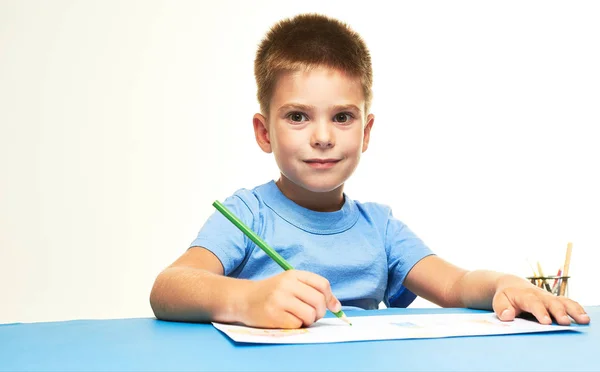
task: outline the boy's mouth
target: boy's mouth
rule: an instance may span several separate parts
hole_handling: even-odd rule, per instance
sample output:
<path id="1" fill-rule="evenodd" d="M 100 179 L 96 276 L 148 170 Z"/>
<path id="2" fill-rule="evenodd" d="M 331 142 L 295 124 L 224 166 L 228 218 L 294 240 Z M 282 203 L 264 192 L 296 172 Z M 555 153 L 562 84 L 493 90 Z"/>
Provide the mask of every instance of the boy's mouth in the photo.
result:
<path id="1" fill-rule="evenodd" d="M 333 159 L 327 158 L 329 159 L 310 159 L 303 161 L 306 163 L 311 167 L 317 169 L 327 169 L 332 167 L 340 161 L 340 159 Z"/>

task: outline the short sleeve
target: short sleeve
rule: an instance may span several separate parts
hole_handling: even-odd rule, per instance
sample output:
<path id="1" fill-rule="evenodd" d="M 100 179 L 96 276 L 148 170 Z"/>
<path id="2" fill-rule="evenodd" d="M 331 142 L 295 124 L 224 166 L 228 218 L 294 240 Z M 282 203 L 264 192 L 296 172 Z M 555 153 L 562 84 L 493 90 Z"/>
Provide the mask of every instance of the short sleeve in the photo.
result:
<path id="1" fill-rule="evenodd" d="M 216 210 L 207 220 L 200 230 L 195 240 L 191 243 L 190 247 L 203 247 L 215 254 L 222 264 L 224 269 L 224 275 L 228 275 L 238 267 L 246 258 L 250 241 L 235 225 L 222 215 L 219 211 Z M 252 211 L 248 205 L 240 195 L 241 191 L 225 199 L 222 204 L 241 220 L 245 224 L 252 229 L 254 228 L 254 219 Z"/>
<path id="2" fill-rule="evenodd" d="M 430 248 L 426 246 L 422 240 L 402 222 L 392 216 L 390 211 L 386 232 L 386 248 L 388 255 L 388 284 L 384 303 L 389 307 L 407 307 L 417 296 L 402 285 L 407 275 L 414 265 L 427 256 L 434 254 Z"/>

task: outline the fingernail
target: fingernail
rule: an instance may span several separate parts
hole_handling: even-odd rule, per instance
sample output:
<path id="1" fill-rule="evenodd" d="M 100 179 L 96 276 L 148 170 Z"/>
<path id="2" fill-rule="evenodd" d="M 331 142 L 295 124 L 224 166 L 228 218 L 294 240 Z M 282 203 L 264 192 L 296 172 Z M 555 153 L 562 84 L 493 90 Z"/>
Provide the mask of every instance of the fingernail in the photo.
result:
<path id="1" fill-rule="evenodd" d="M 545 316 L 544 315 L 543 320 L 545 323 L 549 323 L 551 322 L 551 318 L 549 316 Z"/>
<path id="2" fill-rule="evenodd" d="M 589 315 L 585 313 L 584 313 L 580 315 L 580 317 L 585 319 L 589 319 Z"/>
<path id="3" fill-rule="evenodd" d="M 561 319 L 565 322 L 569 322 L 570 324 L 570 318 L 568 316 L 564 315 L 565 316 L 561 316 Z"/>
<path id="4" fill-rule="evenodd" d="M 333 308 L 334 312 L 339 312 L 341 309 L 341 303 L 338 301 L 337 301 Z"/>
<path id="5" fill-rule="evenodd" d="M 503 310 L 500 316 L 502 318 L 506 318 L 508 315 L 509 311 L 510 310 L 507 309 Z"/>

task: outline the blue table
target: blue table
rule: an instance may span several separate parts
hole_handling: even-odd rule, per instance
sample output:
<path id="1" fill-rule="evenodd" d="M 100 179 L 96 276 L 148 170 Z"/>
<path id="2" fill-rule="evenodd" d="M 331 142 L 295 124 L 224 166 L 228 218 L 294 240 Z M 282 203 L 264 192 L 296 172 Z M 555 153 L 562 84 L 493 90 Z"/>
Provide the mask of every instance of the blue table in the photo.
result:
<path id="1" fill-rule="evenodd" d="M 584 332 L 563 331 L 550 333 L 433 339 L 379 341 L 302 345 L 262 345 L 236 344 L 209 324 L 197 324 L 166 322 L 150 318 L 136 319 L 92 320 L 0 325 L 0 371 L 155 371 L 222 370 L 273 371 L 294 370 L 343 371 L 434 370 L 486 371 L 497 370 L 540 371 L 600 371 L 600 330 L 594 325 L 582 327 Z M 347 312 L 348 316 L 369 315 L 476 312 L 464 309 L 389 309 L 372 311 Z M 600 307 L 586 308 L 593 321 L 600 321 Z"/>

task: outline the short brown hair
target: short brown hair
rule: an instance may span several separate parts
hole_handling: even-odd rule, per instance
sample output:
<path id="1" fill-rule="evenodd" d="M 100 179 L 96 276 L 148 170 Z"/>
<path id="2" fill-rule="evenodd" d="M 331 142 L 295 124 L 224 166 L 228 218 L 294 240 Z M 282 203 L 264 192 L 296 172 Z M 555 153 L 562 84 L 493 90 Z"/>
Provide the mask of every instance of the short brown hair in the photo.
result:
<path id="1" fill-rule="evenodd" d="M 258 48 L 254 65 L 254 69 L 257 86 L 257 96 L 262 114 L 268 115 L 269 105 L 277 79 L 282 72 L 305 70 L 319 66 L 323 66 L 341 71 L 351 76 L 360 78 L 363 89 L 365 104 L 365 111 L 368 112 L 372 97 L 372 83 L 373 77 L 370 53 L 361 36 L 344 23 L 329 17 L 317 14 L 302 14 L 278 22 L 270 30 L 261 42 Z"/>

